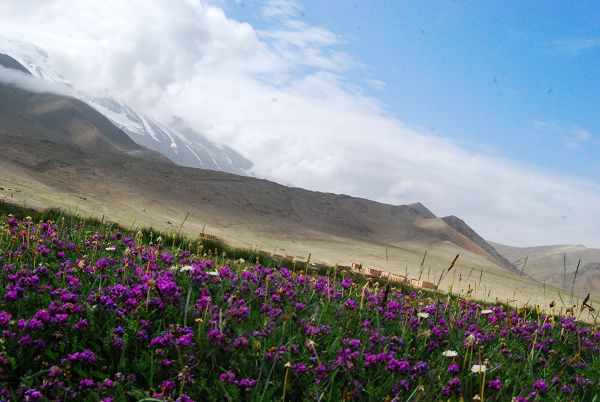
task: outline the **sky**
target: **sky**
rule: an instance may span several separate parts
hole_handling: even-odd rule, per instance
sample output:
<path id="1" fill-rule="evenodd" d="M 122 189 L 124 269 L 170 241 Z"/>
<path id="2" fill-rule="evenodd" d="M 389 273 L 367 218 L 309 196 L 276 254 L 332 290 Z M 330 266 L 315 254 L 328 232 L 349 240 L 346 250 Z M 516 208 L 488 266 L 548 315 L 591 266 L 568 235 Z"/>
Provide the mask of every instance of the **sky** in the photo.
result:
<path id="1" fill-rule="evenodd" d="M 164 121 L 180 116 L 210 140 L 231 146 L 255 163 L 250 174 L 288 185 L 357 196 L 393 204 L 421 202 L 439 216 L 457 214 L 487 239 L 513 245 L 578 244 L 600 247 L 600 123 L 600 3 L 582 2 L 467 2 L 311 0 L 159 0 L 153 1 L 5 0 L 0 3 L 0 36 L 30 43 L 44 50 L 44 63 L 79 89 L 94 96 L 109 96 L 121 99 Z"/>
<path id="2" fill-rule="evenodd" d="M 554 171 L 595 179 L 600 177 L 600 119 L 600 3 L 570 2 L 509 2 L 489 2 L 484 6 L 466 2 L 370 0 L 362 1 L 302 1 L 300 19 L 331 30 L 345 42 L 341 48 L 364 65 L 351 72 L 351 80 L 361 85 L 366 93 L 381 100 L 389 112 L 410 126 L 456 140 L 469 149 L 515 159 Z M 269 24 L 257 10 L 258 1 L 240 1 L 227 9 L 234 18 L 251 22 L 257 27 L 268 29 Z"/>

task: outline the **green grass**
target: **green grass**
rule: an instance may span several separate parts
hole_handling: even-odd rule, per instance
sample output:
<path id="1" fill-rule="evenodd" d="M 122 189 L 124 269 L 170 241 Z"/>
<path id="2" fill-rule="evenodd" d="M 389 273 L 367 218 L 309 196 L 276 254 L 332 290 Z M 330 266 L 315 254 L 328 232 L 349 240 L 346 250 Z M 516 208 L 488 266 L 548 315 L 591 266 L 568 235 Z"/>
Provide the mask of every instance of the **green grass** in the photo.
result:
<path id="1" fill-rule="evenodd" d="M 40 212 L 0 202 L 0 386 L 0 399 L 15 400 L 188 400 L 312 400 L 329 401 L 348 400 L 401 401 L 472 400 L 476 395 L 483 400 L 563 400 L 592 401 L 600 399 L 600 332 L 597 325 L 576 321 L 580 309 L 563 316 L 546 314 L 539 310 L 478 302 L 461 297 L 368 279 L 329 266 L 305 267 L 290 261 L 279 262 L 255 250 L 234 248 L 221 241 L 197 239 L 150 229 L 128 229 L 103 220 L 84 218 L 53 209 Z M 475 364 L 487 367 L 485 373 L 472 373 Z M 457 352 L 455 357 L 442 356 L 447 349 Z"/>

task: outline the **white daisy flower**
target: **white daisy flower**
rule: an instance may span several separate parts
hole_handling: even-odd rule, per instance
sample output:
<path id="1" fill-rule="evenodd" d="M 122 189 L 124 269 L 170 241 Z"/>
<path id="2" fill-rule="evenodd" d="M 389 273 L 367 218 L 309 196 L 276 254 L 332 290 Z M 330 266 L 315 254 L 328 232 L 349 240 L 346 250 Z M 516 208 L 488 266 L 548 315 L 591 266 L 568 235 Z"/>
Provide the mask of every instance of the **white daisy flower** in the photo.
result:
<path id="1" fill-rule="evenodd" d="M 429 313 L 423 312 L 419 312 L 417 315 L 418 317 L 423 318 L 427 318 L 429 317 Z"/>
<path id="2" fill-rule="evenodd" d="M 442 353 L 444 357 L 454 357 L 458 355 L 458 353 L 456 351 L 452 350 L 447 350 Z"/>
<path id="3" fill-rule="evenodd" d="M 194 267 L 190 265 L 185 265 L 180 268 L 180 272 L 185 272 L 190 271 L 194 269 Z"/>
<path id="4" fill-rule="evenodd" d="M 110 247 L 106 247 L 105 250 L 108 251 L 115 251 L 116 249 L 116 247 L 114 246 L 108 246 Z"/>
<path id="5" fill-rule="evenodd" d="M 486 366 L 484 365 L 473 365 L 471 369 L 472 373 L 485 373 L 486 371 Z"/>

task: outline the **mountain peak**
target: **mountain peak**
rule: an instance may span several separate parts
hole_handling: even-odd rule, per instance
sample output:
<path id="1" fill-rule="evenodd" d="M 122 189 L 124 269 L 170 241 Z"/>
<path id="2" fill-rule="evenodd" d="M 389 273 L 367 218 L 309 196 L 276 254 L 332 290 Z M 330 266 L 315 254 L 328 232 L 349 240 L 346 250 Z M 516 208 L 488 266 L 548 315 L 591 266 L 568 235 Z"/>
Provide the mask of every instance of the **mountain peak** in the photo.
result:
<path id="1" fill-rule="evenodd" d="M 0 136 L 51 142 L 51 143 L 78 147 L 98 152 L 123 153 L 157 161 L 169 161 L 159 153 L 147 149 L 137 144 L 122 131 L 113 125 L 107 118 L 85 103 L 75 98 L 51 93 L 38 93 L 19 87 L 0 83 Z M 14 59 L 7 57 L 2 58 L 4 63 L 14 66 Z"/>
<path id="2" fill-rule="evenodd" d="M 488 253 L 496 262 L 500 263 L 501 266 L 514 272 L 519 272 L 517 268 L 507 259 L 502 255 L 491 245 L 486 241 L 462 219 L 454 215 L 449 215 L 441 218 L 446 224 L 455 230 L 473 241 Z"/>
<path id="3" fill-rule="evenodd" d="M 410 204 L 407 206 L 414 210 L 420 215 L 425 218 L 431 218 L 429 219 L 437 218 L 437 216 L 430 211 L 427 207 L 420 202 Z"/>
<path id="4" fill-rule="evenodd" d="M 42 49 L 34 45 L 0 36 L 0 51 L 13 55 L 5 58 L 5 63 L 21 71 L 30 74 L 39 79 L 69 88 L 70 94 L 87 104 L 110 120 L 110 122 L 140 146 L 161 154 L 167 159 L 179 165 L 246 175 L 253 164 L 246 156 L 228 145 L 212 141 L 201 132 L 193 129 L 187 122 L 175 117 L 164 123 L 136 108 L 120 100 L 109 97 L 98 98 L 82 92 L 66 78 L 51 69 L 49 61 L 50 56 Z"/>
<path id="5" fill-rule="evenodd" d="M 29 75 L 32 75 L 31 72 L 16 60 L 12 57 L 8 55 L 0 53 L 0 66 L 9 69 L 17 70 Z"/>

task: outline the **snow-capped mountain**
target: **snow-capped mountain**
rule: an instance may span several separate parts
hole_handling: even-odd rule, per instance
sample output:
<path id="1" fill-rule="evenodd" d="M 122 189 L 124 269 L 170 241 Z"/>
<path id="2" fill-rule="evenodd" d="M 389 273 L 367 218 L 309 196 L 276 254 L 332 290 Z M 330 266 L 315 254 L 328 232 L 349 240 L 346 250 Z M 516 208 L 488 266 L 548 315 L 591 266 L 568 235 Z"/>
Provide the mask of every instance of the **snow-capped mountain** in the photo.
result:
<path id="1" fill-rule="evenodd" d="M 252 163 L 228 146 L 215 144 L 196 132 L 181 119 L 176 119 L 168 126 L 132 108 L 125 103 L 109 98 L 97 98 L 83 97 L 85 101 L 108 118 L 138 144 L 161 153 L 177 164 L 185 166 L 216 170 L 245 175 L 248 169 L 252 167 Z"/>
<path id="2" fill-rule="evenodd" d="M 214 143 L 199 133 L 195 131 L 184 121 L 176 118 L 167 125 L 141 111 L 135 109 L 124 102 L 111 98 L 96 98 L 88 95 L 73 87 L 70 81 L 51 71 L 48 65 L 49 55 L 42 49 L 36 46 L 0 36 L 0 52 L 8 54 L 24 66 L 36 77 L 70 89 L 73 96 L 87 103 L 105 116 L 137 143 L 150 149 L 161 153 L 175 163 L 184 166 L 215 170 L 238 174 L 247 175 L 248 170 L 252 167 L 252 163 L 242 155 L 226 145 Z"/>

